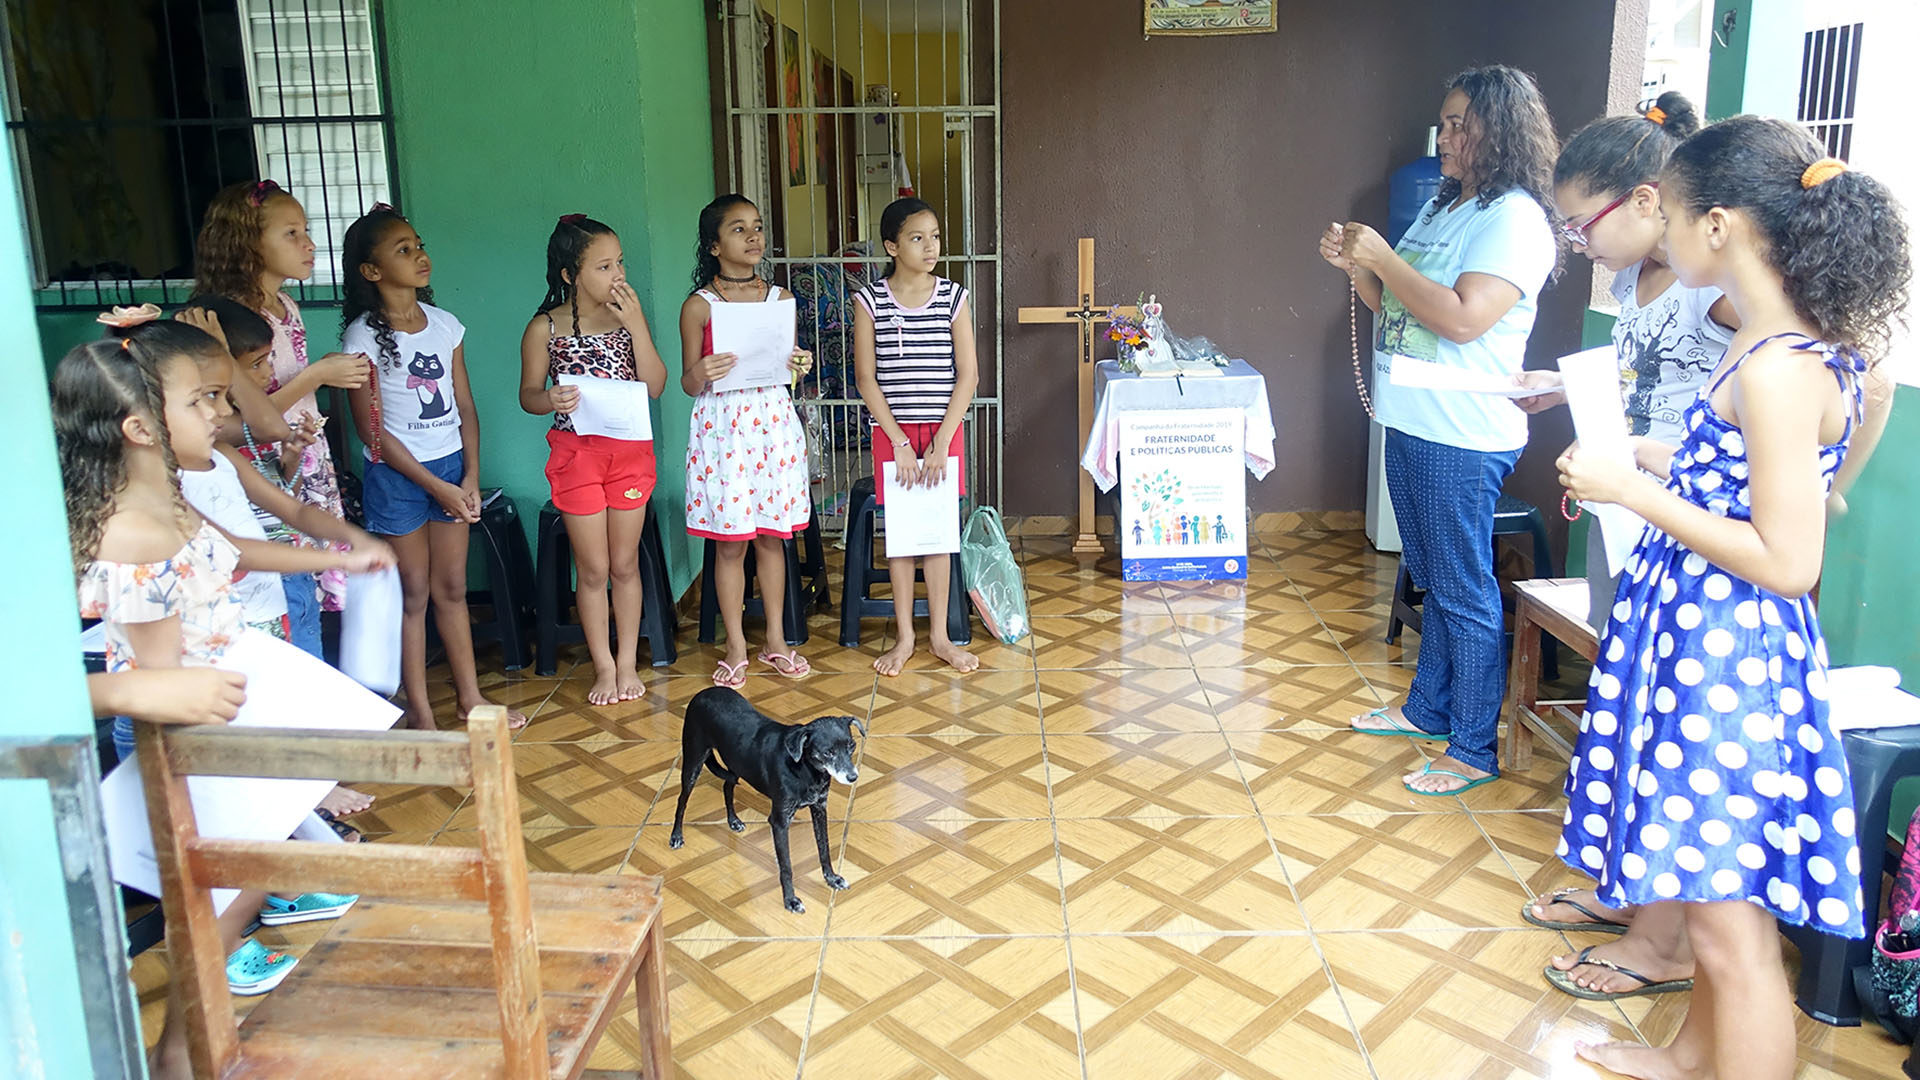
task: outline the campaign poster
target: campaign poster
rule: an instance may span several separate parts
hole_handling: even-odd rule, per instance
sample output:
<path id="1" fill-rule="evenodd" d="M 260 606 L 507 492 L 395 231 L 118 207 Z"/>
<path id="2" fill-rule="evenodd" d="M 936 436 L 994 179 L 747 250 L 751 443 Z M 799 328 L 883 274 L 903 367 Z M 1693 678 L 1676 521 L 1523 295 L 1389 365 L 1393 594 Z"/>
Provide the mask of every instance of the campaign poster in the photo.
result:
<path id="1" fill-rule="evenodd" d="M 1120 413 L 1121 535 L 1123 578 L 1129 581 L 1178 580 L 1242 580 L 1246 579 L 1247 529 L 1244 469 L 1244 412 L 1237 408 Z"/>

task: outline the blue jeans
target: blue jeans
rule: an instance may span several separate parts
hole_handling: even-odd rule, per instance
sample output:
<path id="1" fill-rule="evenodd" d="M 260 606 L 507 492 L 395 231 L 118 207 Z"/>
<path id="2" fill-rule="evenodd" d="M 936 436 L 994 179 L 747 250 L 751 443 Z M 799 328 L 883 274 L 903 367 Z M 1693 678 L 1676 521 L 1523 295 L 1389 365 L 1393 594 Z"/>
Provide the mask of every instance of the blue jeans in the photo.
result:
<path id="1" fill-rule="evenodd" d="M 1492 453 L 1451 447 L 1389 429 L 1385 435 L 1384 462 L 1389 492 L 1403 543 L 1403 558 L 1415 584 L 1425 590 L 1416 673 L 1403 711 L 1408 721 L 1425 732 L 1450 735 L 1448 752 L 1454 759 L 1489 773 L 1497 773 L 1497 723 L 1504 695 L 1507 663 L 1502 608 L 1493 566 L 1492 535 L 1495 503 L 1521 452 Z"/>
<path id="2" fill-rule="evenodd" d="M 291 642 L 314 657 L 324 660 L 321 624 L 321 606 L 317 596 L 317 579 L 313 573 L 282 574 L 288 609 Z"/>

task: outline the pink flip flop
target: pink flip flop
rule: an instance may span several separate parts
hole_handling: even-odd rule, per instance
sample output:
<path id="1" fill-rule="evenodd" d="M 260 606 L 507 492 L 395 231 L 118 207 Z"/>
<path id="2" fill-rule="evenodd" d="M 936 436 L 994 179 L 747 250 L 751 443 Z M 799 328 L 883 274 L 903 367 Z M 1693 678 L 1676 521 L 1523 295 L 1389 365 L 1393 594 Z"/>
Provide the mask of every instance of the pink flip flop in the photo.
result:
<path id="1" fill-rule="evenodd" d="M 713 685 L 729 688 L 737 689 L 745 684 L 745 671 L 749 663 L 744 660 L 735 665 L 721 660 L 712 676 Z"/>
<path id="2" fill-rule="evenodd" d="M 759 660 L 772 666 L 778 674 L 788 678 L 800 678 L 809 674 L 811 670 L 809 662 L 792 649 L 783 654 L 764 651 L 757 656 Z"/>

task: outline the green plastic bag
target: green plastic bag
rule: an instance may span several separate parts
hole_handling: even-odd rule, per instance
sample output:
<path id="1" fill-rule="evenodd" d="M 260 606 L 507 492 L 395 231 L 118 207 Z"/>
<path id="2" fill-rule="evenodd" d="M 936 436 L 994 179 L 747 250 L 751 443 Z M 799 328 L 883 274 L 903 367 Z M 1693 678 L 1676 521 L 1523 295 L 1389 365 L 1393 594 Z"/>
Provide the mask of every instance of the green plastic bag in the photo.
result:
<path id="1" fill-rule="evenodd" d="M 988 633 L 1003 643 L 1014 644 L 1025 636 L 1030 627 L 1023 579 L 1006 537 L 998 512 L 993 507 L 983 506 L 973 512 L 962 533 L 960 557 L 970 599 Z"/>

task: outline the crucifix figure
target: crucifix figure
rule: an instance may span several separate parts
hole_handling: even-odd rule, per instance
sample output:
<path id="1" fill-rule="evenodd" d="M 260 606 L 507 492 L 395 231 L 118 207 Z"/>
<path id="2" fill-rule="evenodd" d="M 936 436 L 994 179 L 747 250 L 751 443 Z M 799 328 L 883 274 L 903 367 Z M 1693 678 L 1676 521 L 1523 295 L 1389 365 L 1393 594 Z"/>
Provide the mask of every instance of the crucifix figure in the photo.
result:
<path id="1" fill-rule="evenodd" d="M 1078 396 L 1079 443 L 1076 448 L 1076 456 L 1086 446 L 1091 430 L 1093 407 L 1093 378 L 1095 354 L 1096 326 L 1109 321 L 1115 314 L 1136 318 L 1139 313 L 1137 307 L 1124 305 L 1098 305 L 1093 301 L 1094 281 L 1094 239 L 1082 237 L 1078 242 L 1076 307 L 1023 307 L 1018 310 L 1019 323 L 1078 323 L 1079 333 Z M 1077 554 L 1097 554 L 1105 550 L 1095 531 L 1094 488 L 1091 476 L 1078 468 L 1079 478 L 1079 504 L 1078 533 L 1072 550 Z"/>

